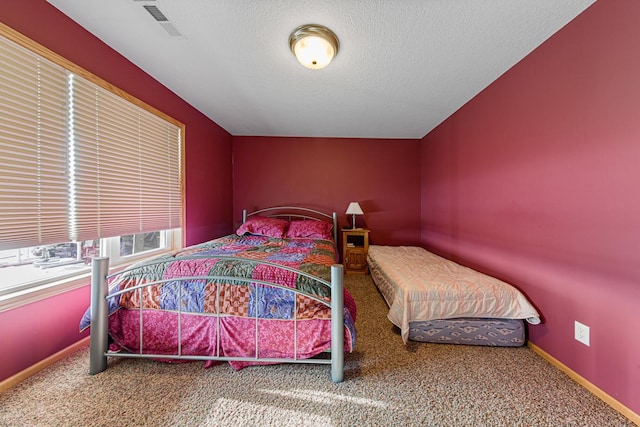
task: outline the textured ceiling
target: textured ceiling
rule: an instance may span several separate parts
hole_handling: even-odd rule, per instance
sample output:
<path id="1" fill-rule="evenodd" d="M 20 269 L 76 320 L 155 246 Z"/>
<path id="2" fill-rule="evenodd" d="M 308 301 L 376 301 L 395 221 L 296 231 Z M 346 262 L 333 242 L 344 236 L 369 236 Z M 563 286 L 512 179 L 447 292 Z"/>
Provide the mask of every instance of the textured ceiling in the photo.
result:
<path id="1" fill-rule="evenodd" d="M 80 0 L 48 0 L 53 5 L 234 135 L 394 138 L 421 138 L 596 0 L 306 0 Z M 308 70 L 297 63 L 288 46 L 288 36 L 295 27 L 307 23 L 318 23 L 331 28 L 340 39 L 340 51 L 332 63 L 324 70 Z M 183 37 L 173 37 L 143 9 L 143 5 L 156 5 Z"/>

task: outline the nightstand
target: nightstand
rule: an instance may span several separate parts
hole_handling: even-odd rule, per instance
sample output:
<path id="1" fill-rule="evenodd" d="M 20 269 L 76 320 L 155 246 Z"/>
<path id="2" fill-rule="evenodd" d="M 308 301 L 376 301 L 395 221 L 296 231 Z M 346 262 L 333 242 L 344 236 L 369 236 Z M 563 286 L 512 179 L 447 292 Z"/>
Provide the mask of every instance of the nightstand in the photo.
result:
<path id="1" fill-rule="evenodd" d="M 369 229 L 342 229 L 343 249 L 343 261 L 344 269 L 346 274 L 368 274 L 368 269 L 367 258 L 369 242 Z"/>

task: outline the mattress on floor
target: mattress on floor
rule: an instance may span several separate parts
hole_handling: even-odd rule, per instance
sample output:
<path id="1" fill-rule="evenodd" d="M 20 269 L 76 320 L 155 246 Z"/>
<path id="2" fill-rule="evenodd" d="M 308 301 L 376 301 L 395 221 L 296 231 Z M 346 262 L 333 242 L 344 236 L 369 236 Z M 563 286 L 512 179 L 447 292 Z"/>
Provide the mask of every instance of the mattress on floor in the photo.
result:
<path id="1" fill-rule="evenodd" d="M 538 314 L 518 291 L 507 284 L 437 256 L 417 247 L 374 247 L 369 248 L 368 263 L 373 280 L 390 308 L 389 320 L 401 329 L 403 341 L 410 339 L 415 341 L 494 346 L 520 346 L 526 342 L 526 328 L 523 318 L 533 323 L 539 322 Z M 451 309 L 453 301 L 464 301 L 459 305 L 464 306 L 470 297 L 465 296 L 462 284 L 467 282 L 472 283 L 470 294 L 475 293 L 474 299 L 484 293 L 489 300 L 496 299 L 496 295 L 512 294 L 510 304 L 515 302 L 518 307 L 510 308 L 500 307 L 499 315 L 493 317 L 490 311 L 481 316 L 457 315 L 449 311 L 446 316 L 438 317 L 442 307 L 447 306 Z M 481 291 L 485 281 L 491 285 L 489 291 Z M 453 297 L 449 291 L 455 288 L 458 295 Z M 443 301 L 436 300 L 437 296 L 443 296 Z M 484 306 L 488 303 L 482 302 L 477 306 Z M 458 296 L 461 289 L 464 296 Z M 432 279 L 431 274 L 438 277 Z"/>

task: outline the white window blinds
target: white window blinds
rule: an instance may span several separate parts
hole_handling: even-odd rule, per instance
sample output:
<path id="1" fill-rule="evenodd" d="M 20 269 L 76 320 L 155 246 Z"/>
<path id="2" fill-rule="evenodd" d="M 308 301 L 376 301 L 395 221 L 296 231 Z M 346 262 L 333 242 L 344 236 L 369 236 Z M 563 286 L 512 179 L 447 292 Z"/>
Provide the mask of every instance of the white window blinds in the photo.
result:
<path id="1" fill-rule="evenodd" d="M 59 66 L 0 36 L 1 57 L 9 59 L 0 63 L 0 179 L 3 184 L 0 190 L 0 249 L 6 249 L 72 241 L 79 241 L 181 227 L 181 127 Z"/>
<path id="2" fill-rule="evenodd" d="M 0 66 L 0 250 L 66 241 L 68 209 L 67 200 L 66 109 L 66 71 L 0 36 L 0 56 L 2 60 Z"/>
<path id="3" fill-rule="evenodd" d="M 180 159 L 180 137 L 179 128 L 156 116 L 85 80 L 71 77 L 70 84 L 75 114 L 72 125 L 75 142 L 75 189 L 71 194 L 76 213 L 75 221 L 71 224 L 73 240 L 86 240 L 96 237 L 108 237 L 160 230 L 180 227 L 181 207 L 179 171 Z"/>

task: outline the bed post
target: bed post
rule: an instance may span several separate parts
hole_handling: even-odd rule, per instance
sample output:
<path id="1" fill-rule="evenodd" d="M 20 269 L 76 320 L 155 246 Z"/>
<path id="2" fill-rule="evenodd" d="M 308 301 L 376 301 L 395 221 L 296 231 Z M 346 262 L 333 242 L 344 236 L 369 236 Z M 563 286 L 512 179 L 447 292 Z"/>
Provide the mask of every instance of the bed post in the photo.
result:
<path id="1" fill-rule="evenodd" d="M 243 225 L 247 220 L 248 216 L 248 213 L 246 209 L 243 209 L 242 214 L 242 221 Z"/>
<path id="2" fill-rule="evenodd" d="M 107 358 L 105 354 L 108 348 L 108 306 L 106 298 L 108 291 L 108 287 L 106 278 L 109 267 L 109 258 L 106 257 L 92 258 L 91 300 L 90 365 L 90 374 L 93 375 L 104 371 L 107 367 Z"/>
<path id="3" fill-rule="evenodd" d="M 331 268 L 331 363 L 331 372 L 332 380 L 336 383 L 343 381 L 344 373 L 344 306 L 343 283 L 344 272 L 342 264 L 333 264 Z"/>

